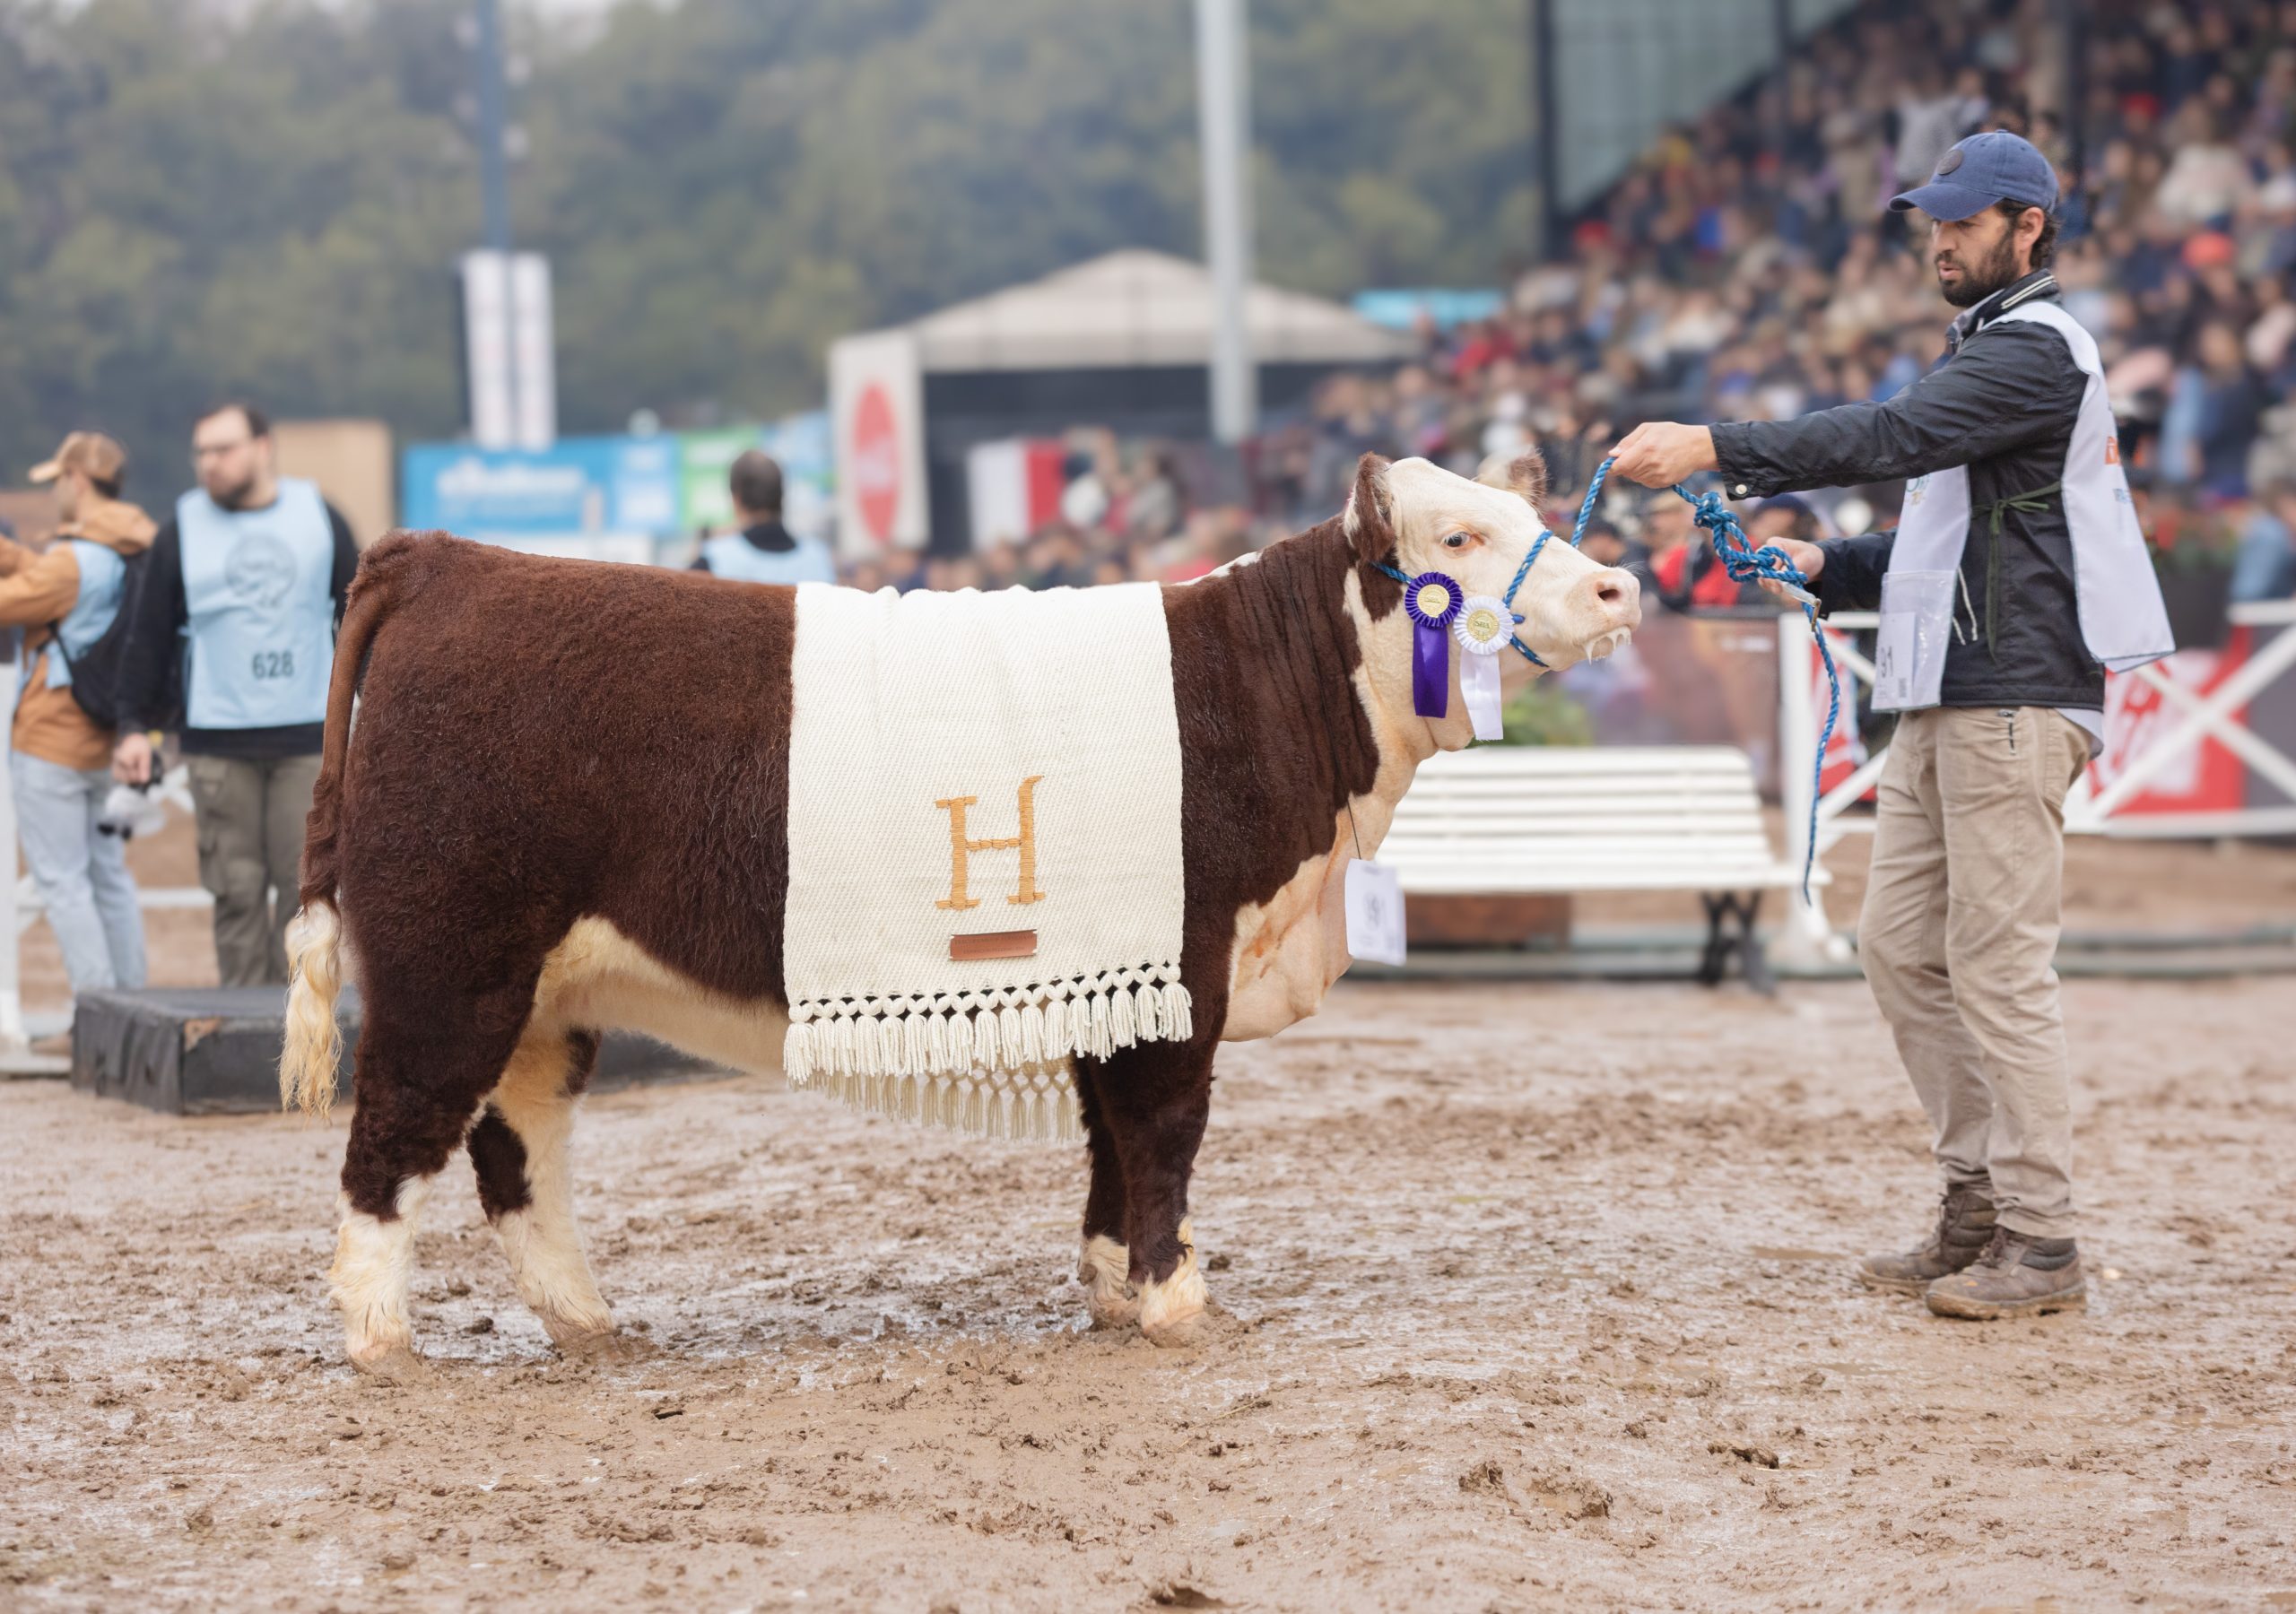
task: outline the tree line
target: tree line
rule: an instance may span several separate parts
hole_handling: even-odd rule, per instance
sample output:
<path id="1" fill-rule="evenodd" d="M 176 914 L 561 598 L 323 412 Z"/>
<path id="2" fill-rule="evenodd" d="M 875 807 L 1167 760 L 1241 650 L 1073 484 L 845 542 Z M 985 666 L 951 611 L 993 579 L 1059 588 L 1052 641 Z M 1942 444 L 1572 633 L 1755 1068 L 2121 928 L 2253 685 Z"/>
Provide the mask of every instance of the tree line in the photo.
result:
<path id="1" fill-rule="evenodd" d="M 591 21 L 510 4 L 521 151 L 511 174 L 516 236 L 553 259 L 561 430 L 615 430 L 641 406 L 674 423 L 770 415 L 818 402 L 828 342 L 1126 245 L 1198 251 L 1198 180 L 1189 0 L 629 0 Z M 0 481 L 13 482 L 74 426 L 111 430 L 137 458 L 136 491 L 155 502 L 179 488 L 189 417 L 210 399 L 246 394 L 282 416 L 376 415 L 404 439 L 453 436 L 463 418 L 453 264 L 480 227 L 462 0 L 0 0 Z M 1526 8 L 1512 0 L 1255 0 L 1251 9 L 1257 243 L 1265 278 L 1338 296 L 1373 284 L 1490 284 L 1532 232 Z"/>

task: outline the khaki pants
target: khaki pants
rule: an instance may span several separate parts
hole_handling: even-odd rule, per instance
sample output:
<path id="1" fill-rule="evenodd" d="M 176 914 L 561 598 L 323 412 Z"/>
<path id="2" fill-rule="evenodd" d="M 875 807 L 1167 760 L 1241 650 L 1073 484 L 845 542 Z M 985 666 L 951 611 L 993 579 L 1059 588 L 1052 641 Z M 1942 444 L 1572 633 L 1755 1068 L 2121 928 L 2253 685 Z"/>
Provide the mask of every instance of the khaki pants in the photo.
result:
<path id="1" fill-rule="evenodd" d="M 2061 926 L 2064 799 L 2089 757 L 2089 736 L 2062 714 L 2047 707 L 1929 708 L 1901 717 L 1881 785 L 1874 850 L 1858 938 L 1866 976 L 1935 1134 L 1935 1155 L 1948 1185 L 1988 1186 L 2002 1224 L 2031 1237 L 2066 1237 L 2074 1233 L 2068 1058 L 2054 959 Z"/>
<path id="2" fill-rule="evenodd" d="M 225 987 L 283 984 L 289 980 L 283 935 L 298 907 L 299 875 L 307 820 L 321 758 L 309 755 L 260 761 L 197 756 L 186 759 L 196 810 L 201 884 L 214 897 L 213 929 L 221 980 Z"/>

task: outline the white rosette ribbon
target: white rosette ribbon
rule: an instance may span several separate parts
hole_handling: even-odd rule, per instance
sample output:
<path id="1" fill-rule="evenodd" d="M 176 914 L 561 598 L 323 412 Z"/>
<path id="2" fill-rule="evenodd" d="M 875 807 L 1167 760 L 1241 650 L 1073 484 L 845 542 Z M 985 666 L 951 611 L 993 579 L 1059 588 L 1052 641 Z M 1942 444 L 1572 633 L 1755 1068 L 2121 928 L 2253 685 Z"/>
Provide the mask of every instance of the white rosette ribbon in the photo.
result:
<path id="1" fill-rule="evenodd" d="M 1503 737 L 1499 653 L 1507 646 L 1518 620 L 1503 601 L 1490 595 L 1466 596 L 1450 626 L 1453 637 L 1463 651 L 1459 667 L 1461 690 L 1477 741 L 1495 741 Z"/>

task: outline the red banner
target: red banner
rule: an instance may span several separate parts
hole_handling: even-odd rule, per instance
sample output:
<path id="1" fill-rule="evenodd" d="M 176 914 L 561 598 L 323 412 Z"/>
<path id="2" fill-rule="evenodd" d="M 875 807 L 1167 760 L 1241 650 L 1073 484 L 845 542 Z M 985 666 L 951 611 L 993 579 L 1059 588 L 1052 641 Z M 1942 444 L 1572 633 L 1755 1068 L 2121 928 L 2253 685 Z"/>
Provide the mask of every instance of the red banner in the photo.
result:
<path id="1" fill-rule="evenodd" d="M 2213 737 L 2205 734 L 2182 748 L 2115 816 L 2238 811 L 2244 805 L 2244 764 Z M 2101 793 L 2162 739 L 2187 721 L 2186 709 L 2136 674 L 2108 674 L 2106 683 L 2105 742 L 2102 752 L 2091 765 L 2092 788 Z M 2235 627 L 2223 650 L 2183 650 L 2154 664 L 2154 670 L 2198 700 L 2205 700 L 2248 660 L 2252 630 Z M 2245 721 L 2245 708 L 2235 707 L 2227 715 L 2234 724 Z"/>
<path id="2" fill-rule="evenodd" d="M 1852 646 L 1851 635 L 1824 627 L 1828 646 L 1840 672 L 1842 707 L 1823 760 L 1820 778 L 1820 794 L 1832 792 L 1868 759 L 1859 728 L 1857 698 L 1859 686 L 1856 678 L 1842 666 L 1841 657 Z M 1831 695 L 1822 658 L 1813 656 L 1810 663 L 1813 682 L 1811 699 L 1814 723 L 1822 733 Z M 1791 618 L 1780 618 L 1780 632 L 1800 631 L 1799 626 Z M 1864 799 L 1872 800 L 1874 793 L 1869 788 Z"/>

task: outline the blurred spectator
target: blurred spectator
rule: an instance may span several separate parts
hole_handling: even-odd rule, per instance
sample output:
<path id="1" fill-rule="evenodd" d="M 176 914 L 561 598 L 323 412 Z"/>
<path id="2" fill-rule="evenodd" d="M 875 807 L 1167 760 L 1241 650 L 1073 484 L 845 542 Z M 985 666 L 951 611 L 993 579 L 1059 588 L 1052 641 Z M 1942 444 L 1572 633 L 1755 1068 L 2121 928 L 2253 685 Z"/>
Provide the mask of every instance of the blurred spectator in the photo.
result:
<path id="1" fill-rule="evenodd" d="M 2235 602 L 2270 600 L 2296 596 L 2296 483 L 2281 482 L 2267 490 L 2262 503 L 2254 509 L 2242 532 L 2229 596 Z"/>
<path id="2" fill-rule="evenodd" d="M 752 448 L 737 456 L 729 470 L 729 490 L 738 531 L 705 540 L 693 568 L 735 580 L 770 584 L 835 581 L 834 564 L 828 545 L 818 538 L 794 535 L 783 524 L 784 475 L 780 464 L 761 450 Z"/>
<path id="3" fill-rule="evenodd" d="M 1752 420 L 1894 395 L 1942 359 L 1941 306 L 1919 236 L 1883 212 L 1892 190 L 1926 178 L 1938 152 L 1983 126 L 2027 132 L 2058 163 L 2064 194 L 2057 269 L 2068 308 L 2098 340 L 2127 464 L 2159 542 L 2234 550 L 2277 516 L 2249 505 L 2247 490 L 2296 482 L 2296 3 L 2234 0 L 2183 7 L 2146 0 L 2086 0 L 2077 9 L 2002 0 L 1922 7 L 1866 0 L 1805 42 L 1781 73 L 1670 131 L 1573 226 L 1557 258 L 1525 272 L 1499 313 L 1446 330 L 1422 319 L 1419 358 L 1389 374 L 1329 377 L 1302 408 L 1268 419 L 1251 462 L 1250 511 L 1226 513 L 1217 542 L 1200 542 L 1182 459 L 1164 444 L 1117 446 L 1105 432 L 1074 434 L 1060 523 L 984 572 L 1033 586 L 1199 573 L 1221 549 L 1302 528 L 1338 511 L 1361 454 L 1421 455 L 1470 476 L 1485 454 L 1535 445 L 1549 461 L 1553 522 L 1564 531 L 1603 450 L 1640 419 Z M 1629 555 L 1673 578 L 1654 592 L 1700 608 L 1741 595 L 1684 538 L 1681 500 L 1612 489 L 1601 513 Z M 1845 531 L 1895 519 L 1893 485 L 1755 516 L 1779 530 L 1838 516 Z M 2061 18 L 2081 17 L 2086 91 L 2080 107 L 2064 107 Z"/>

